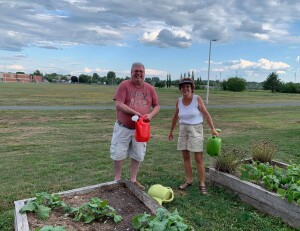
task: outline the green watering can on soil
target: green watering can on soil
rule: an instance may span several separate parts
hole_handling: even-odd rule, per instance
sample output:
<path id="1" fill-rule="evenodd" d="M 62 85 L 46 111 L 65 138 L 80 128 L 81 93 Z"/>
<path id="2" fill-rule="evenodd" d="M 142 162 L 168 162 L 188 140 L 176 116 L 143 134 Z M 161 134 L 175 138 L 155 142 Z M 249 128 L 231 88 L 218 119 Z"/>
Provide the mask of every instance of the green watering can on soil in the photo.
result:
<path id="1" fill-rule="evenodd" d="M 214 135 L 208 138 L 207 147 L 207 153 L 211 156 L 217 156 L 219 155 L 221 150 L 222 142 L 220 138 Z M 219 134 L 221 131 L 220 129 L 216 129 L 216 130 Z"/>

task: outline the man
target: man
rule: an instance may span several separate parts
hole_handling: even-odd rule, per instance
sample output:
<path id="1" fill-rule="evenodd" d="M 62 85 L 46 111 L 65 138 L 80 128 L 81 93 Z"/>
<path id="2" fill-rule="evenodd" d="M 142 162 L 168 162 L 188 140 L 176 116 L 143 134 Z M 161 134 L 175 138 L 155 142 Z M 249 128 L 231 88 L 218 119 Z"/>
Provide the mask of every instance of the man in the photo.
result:
<path id="1" fill-rule="evenodd" d="M 144 186 L 137 181 L 137 177 L 140 165 L 144 158 L 146 150 L 146 143 L 142 142 L 136 142 L 134 134 L 135 134 L 135 122 L 131 119 L 133 115 L 143 116 L 145 122 L 150 122 L 160 109 L 158 97 L 154 87 L 144 81 L 145 77 L 145 69 L 142 63 L 137 62 L 132 64 L 131 71 L 131 79 L 121 82 L 115 93 L 114 97 L 117 113 L 117 120 L 114 126 L 113 136 L 112 137 L 110 151 L 111 157 L 114 161 L 114 177 L 116 181 L 121 180 L 123 164 L 123 161 L 129 156 L 131 159 L 131 181 L 137 185 L 140 188 L 144 190 Z"/>

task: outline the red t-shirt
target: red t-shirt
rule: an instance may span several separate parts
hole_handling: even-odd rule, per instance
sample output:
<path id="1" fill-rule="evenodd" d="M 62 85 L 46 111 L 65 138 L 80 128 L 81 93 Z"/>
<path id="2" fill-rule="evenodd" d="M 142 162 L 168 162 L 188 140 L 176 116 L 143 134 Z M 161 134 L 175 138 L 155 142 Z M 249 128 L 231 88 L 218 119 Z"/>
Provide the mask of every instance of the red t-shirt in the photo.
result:
<path id="1" fill-rule="evenodd" d="M 155 107 L 155 106 L 159 105 L 159 100 L 156 92 L 154 87 L 148 83 L 144 82 L 142 88 L 136 88 L 132 82 L 130 78 L 129 80 L 125 80 L 121 82 L 116 91 L 114 96 L 114 100 L 120 101 L 136 111 L 137 111 L 143 115 L 150 113 L 151 108 Z M 125 126 L 131 128 L 135 128 L 135 122 L 131 120 L 133 115 L 125 113 L 121 111 L 117 111 L 117 119 Z"/>

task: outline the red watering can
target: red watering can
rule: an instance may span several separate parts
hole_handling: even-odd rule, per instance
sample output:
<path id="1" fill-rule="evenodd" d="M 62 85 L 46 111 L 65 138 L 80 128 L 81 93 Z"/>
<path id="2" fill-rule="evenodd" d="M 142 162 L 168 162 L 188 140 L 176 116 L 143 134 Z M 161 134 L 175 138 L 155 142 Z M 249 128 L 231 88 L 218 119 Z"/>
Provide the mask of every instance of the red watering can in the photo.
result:
<path id="1" fill-rule="evenodd" d="M 135 118 L 132 118 L 132 121 L 133 119 L 136 123 L 135 124 L 136 131 L 135 129 L 135 138 L 137 142 L 148 142 L 150 138 L 150 123 L 144 121 L 144 116 L 139 117 L 136 121 L 136 118 L 134 115 Z"/>

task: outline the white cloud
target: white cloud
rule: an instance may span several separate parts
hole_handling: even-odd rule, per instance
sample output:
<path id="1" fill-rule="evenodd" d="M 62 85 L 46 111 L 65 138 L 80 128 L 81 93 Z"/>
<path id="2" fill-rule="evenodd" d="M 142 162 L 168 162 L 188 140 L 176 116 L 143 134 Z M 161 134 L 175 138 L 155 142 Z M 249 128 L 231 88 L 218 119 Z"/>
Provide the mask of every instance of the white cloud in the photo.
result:
<path id="1" fill-rule="evenodd" d="M 277 62 L 266 60 L 268 59 L 261 58 L 258 62 L 257 64 L 258 66 L 259 67 L 266 70 L 275 70 L 286 69 L 290 67 L 291 66 L 287 64 L 282 62 Z"/>
<path id="2" fill-rule="evenodd" d="M 13 33 L 22 33 L 23 42 L 15 43 L 13 39 L 5 44 L 0 44 L 0 49 L 9 50 L 21 50 L 25 47 L 46 40 L 62 44 L 70 42 L 75 44 L 114 45 L 126 45 L 127 41 L 142 35 L 141 42 L 161 47 L 190 47 L 192 42 L 200 42 L 208 39 L 235 40 L 240 38 L 247 39 L 271 41 L 299 41 L 299 31 L 288 25 L 299 20 L 300 2 L 278 1 L 264 1 L 254 0 L 250 3 L 246 1 L 242 2 L 233 0 L 224 5 L 221 0 L 209 1 L 190 0 L 190 2 L 162 0 L 159 7 L 153 7 L 157 2 L 153 0 L 146 2 L 133 2 L 128 0 L 118 1 L 111 1 L 105 0 L 98 2 L 83 0 L 66 0 L 59 2 L 51 0 L 47 1 L 20 2 L 15 0 L 3 0 L 0 12 L 1 16 L 0 23 L 0 30 L 11 37 Z M 19 12 L 14 15 L 10 12 Z"/>
<path id="3" fill-rule="evenodd" d="M 151 69 L 147 69 L 146 67 L 145 71 L 145 75 L 148 76 L 155 77 L 153 76 L 160 77 L 167 77 L 165 76 L 169 73 L 168 72 L 159 70 Z"/>
<path id="4" fill-rule="evenodd" d="M 276 71 L 284 70 L 288 69 L 290 66 L 289 64 L 282 62 L 276 62 L 268 60 L 264 58 L 262 58 L 255 62 L 251 61 L 242 59 L 237 60 L 233 60 L 229 61 L 226 63 L 224 63 L 227 68 L 225 69 L 238 70 L 244 70 L 242 69 L 249 70 L 278 70 Z"/>
<path id="5" fill-rule="evenodd" d="M 94 71 L 92 69 L 85 67 L 83 70 L 84 73 L 92 73 Z"/>
<path id="6" fill-rule="evenodd" d="M 15 64 L 13 65 L 0 65 L 1 71 L 8 72 L 13 72 L 22 71 L 26 69 L 21 65 Z"/>
<path id="7" fill-rule="evenodd" d="M 144 33 L 142 38 L 139 40 L 142 42 L 149 45 L 155 45 L 161 47 L 178 47 L 183 48 L 191 46 L 192 41 L 191 41 L 190 37 L 191 37 L 189 34 L 184 31 L 180 30 L 175 30 L 163 29 L 161 30 L 148 33 Z"/>

